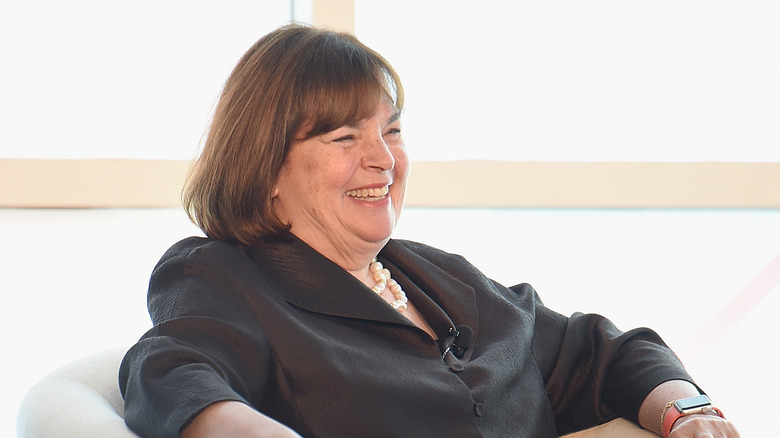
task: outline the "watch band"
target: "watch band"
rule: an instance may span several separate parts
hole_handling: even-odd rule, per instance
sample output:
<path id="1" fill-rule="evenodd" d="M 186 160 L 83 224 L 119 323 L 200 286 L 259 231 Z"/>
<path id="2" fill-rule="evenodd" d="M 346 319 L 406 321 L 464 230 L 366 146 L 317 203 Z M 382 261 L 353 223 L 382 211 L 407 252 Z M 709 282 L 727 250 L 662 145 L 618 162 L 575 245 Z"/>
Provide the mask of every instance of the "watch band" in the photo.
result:
<path id="1" fill-rule="evenodd" d="M 712 412 L 723 418 L 725 418 L 721 410 L 713 406 L 710 401 L 706 396 L 702 395 L 678 400 L 671 402 L 666 406 L 662 415 L 662 438 L 668 438 L 674 423 L 681 417 L 692 414 L 703 414 Z"/>

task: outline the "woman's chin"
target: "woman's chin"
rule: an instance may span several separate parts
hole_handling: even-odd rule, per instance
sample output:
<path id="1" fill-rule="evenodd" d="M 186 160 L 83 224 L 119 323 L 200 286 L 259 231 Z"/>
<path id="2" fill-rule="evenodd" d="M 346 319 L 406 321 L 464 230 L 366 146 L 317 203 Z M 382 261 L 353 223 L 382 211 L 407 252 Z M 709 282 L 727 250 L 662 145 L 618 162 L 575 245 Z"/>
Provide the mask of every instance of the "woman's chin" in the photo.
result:
<path id="1" fill-rule="evenodd" d="M 376 222 L 372 226 L 363 228 L 361 235 L 362 240 L 369 242 L 374 242 L 378 244 L 384 245 L 390 238 L 394 229 L 394 221 L 377 226 Z"/>

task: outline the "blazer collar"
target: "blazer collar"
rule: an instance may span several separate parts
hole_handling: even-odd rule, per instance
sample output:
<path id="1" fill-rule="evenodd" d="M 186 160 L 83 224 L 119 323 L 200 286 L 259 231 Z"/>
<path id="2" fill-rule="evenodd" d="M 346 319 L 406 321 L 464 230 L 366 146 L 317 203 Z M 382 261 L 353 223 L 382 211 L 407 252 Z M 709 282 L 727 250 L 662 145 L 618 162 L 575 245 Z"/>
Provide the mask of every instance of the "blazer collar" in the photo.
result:
<path id="1" fill-rule="evenodd" d="M 384 301 L 348 272 L 309 246 L 298 238 L 292 235 L 287 240 L 267 243 L 262 246 L 250 248 L 250 256 L 276 287 L 275 291 L 291 304 L 300 308 L 317 313 L 340 317 L 370 320 L 413 326 L 410 321 L 388 306 Z"/>
<path id="2" fill-rule="evenodd" d="M 345 270 L 296 237 L 292 236 L 289 240 L 267 243 L 260 247 L 251 248 L 249 252 L 253 260 L 277 287 L 276 291 L 289 303 L 303 309 L 317 313 L 340 317 L 377 321 L 414 327 L 413 323 L 386 304 L 382 298 L 373 293 L 361 282 Z M 432 300 L 445 311 L 455 325 L 469 325 L 476 334 L 478 322 L 474 289 L 461 282 L 419 254 L 394 240 L 390 240 L 377 257 L 392 270 L 391 271 L 413 300 L 417 297 Z M 427 297 L 421 297 L 418 290 Z"/>

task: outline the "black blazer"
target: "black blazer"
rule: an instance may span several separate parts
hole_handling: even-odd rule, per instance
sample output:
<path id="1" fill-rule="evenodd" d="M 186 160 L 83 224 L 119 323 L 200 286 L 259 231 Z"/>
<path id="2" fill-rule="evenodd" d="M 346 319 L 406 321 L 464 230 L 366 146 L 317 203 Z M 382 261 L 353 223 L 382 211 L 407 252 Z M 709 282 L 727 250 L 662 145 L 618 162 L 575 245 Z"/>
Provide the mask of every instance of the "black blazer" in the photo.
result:
<path id="1" fill-rule="evenodd" d="M 415 242 L 390 240 L 379 256 L 438 335 L 435 341 L 344 270 L 296 238 L 253 248 L 211 239 L 189 238 L 174 245 L 163 257 L 151 276 L 148 303 L 154 327 L 125 355 L 120 371 L 120 386 L 126 400 L 125 417 L 129 426 L 143 437 L 174 437 L 200 411 L 216 401 L 239 400 L 292 427 L 305 437 L 553 437 L 598 424 L 621 414 L 635 422 L 640 403 L 653 387 L 669 379 L 691 380 L 674 355 L 652 331 L 643 328 L 622 334 L 602 316 L 577 314 L 567 318 L 544 307 L 533 289 L 525 283 L 508 289 L 490 280 L 462 258 Z M 452 344 L 464 348 L 460 358 L 452 354 Z"/>

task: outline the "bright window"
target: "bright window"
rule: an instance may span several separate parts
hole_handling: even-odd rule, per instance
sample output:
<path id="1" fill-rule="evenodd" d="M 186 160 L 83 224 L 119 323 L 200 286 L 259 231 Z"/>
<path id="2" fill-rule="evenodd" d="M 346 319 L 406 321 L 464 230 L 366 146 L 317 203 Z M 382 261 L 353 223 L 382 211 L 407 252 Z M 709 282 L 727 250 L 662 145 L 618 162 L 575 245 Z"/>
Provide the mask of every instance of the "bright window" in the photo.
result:
<path id="1" fill-rule="evenodd" d="M 100 158 L 189 159 L 194 156 L 207 124 L 210 113 L 223 83 L 238 59 L 259 36 L 290 20 L 291 1 L 226 0 L 222 1 L 166 1 L 144 0 L 129 2 L 82 0 L 64 2 L 47 0 L 34 2 L 9 2 L 0 13 L 0 43 L 3 55 L 3 67 L 0 71 L 0 117 L 3 127 L 0 158 Z"/>
<path id="2" fill-rule="evenodd" d="M 397 66 L 408 90 L 405 132 L 413 160 L 482 159 L 576 161 L 780 161 L 780 102 L 780 58 L 774 56 L 780 49 L 780 4 L 769 0 L 736 2 L 678 1 L 637 2 L 607 1 L 508 2 L 499 0 L 434 2 L 399 0 L 391 3 L 355 0 L 356 34 Z M 289 20 L 294 9 L 307 2 L 230 0 L 223 2 L 189 1 L 106 2 L 89 0 L 64 2 L 50 1 L 4 5 L 0 18 L 0 35 L 5 67 L 0 74 L 1 116 L 4 128 L 0 158 L 122 158 L 189 159 L 194 155 L 221 86 L 239 56 L 262 34 Z"/>
<path id="3" fill-rule="evenodd" d="M 780 80 L 780 3 L 768 0 L 735 2 L 679 1 L 628 2 L 617 0 L 533 2 L 485 1 L 434 1 L 400 0 L 391 3 L 356 0 L 356 34 L 388 58 L 399 70 L 408 92 L 405 134 L 413 158 L 424 160 L 481 159 L 581 161 L 780 161 Z"/>

